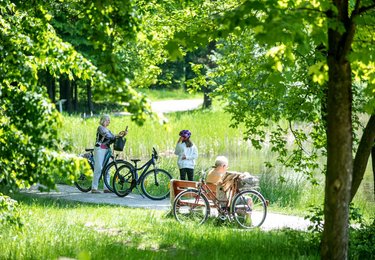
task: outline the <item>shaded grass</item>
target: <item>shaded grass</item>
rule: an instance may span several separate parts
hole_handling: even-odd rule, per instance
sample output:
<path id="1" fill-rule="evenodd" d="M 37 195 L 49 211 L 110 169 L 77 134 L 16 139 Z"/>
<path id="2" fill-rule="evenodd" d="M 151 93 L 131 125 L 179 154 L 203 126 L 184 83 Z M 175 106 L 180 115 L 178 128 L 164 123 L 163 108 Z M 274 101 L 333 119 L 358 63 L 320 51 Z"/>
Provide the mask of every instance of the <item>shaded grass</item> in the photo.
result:
<path id="1" fill-rule="evenodd" d="M 164 211 L 125 208 L 116 206 L 91 205 L 41 198 L 35 199 L 23 196 L 17 196 L 22 212 L 25 217 L 25 225 L 23 231 L 19 232 L 10 228 L 1 227 L 0 259 L 56 259 L 60 256 L 81 259 L 123 259 L 127 257 L 134 259 L 232 259 L 319 259 L 319 251 L 317 245 L 311 243 L 309 238 L 310 234 L 287 230 L 281 231 L 263 232 L 259 230 L 244 230 L 231 227 L 213 225 L 208 223 L 198 227 L 184 226 L 179 224 L 172 218 L 167 218 Z"/>

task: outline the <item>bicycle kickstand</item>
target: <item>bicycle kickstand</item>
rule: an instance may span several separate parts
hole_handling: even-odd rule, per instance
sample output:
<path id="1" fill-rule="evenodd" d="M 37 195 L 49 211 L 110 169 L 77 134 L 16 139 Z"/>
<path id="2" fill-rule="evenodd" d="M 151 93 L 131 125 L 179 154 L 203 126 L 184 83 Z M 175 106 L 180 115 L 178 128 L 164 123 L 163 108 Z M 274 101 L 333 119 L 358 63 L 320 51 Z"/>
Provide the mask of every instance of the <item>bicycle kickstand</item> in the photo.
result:
<path id="1" fill-rule="evenodd" d="M 142 198 L 146 198 L 145 197 L 141 191 L 139 189 L 137 184 L 135 187 L 139 193 L 142 197 Z"/>

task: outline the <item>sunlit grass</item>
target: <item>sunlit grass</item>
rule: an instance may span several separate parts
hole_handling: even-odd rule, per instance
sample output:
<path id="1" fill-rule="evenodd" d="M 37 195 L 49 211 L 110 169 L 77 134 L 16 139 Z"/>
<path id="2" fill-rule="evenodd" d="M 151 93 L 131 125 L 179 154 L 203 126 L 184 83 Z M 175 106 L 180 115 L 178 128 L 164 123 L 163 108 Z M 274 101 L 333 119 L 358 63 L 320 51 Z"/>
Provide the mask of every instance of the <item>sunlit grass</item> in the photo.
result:
<path id="1" fill-rule="evenodd" d="M 283 231 L 263 232 L 259 230 L 247 230 L 239 229 L 233 226 L 217 226 L 210 222 L 198 227 L 191 227 L 178 224 L 173 218 L 166 217 L 164 211 L 128 208 L 117 206 L 89 205 L 57 200 L 41 199 L 37 200 L 18 196 L 25 221 L 25 225 L 21 232 L 5 227 L 0 227 L 0 259 L 56 259 L 60 257 L 65 257 L 79 259 L 179 259 L 226 259 L 230 258 L 241 259 L 294 259 L 302 257 L 309 259 L 319 259 L 318 245 L 310 244 L 307 247 L 305 239 L 310 235 L 291 231 Z"/>

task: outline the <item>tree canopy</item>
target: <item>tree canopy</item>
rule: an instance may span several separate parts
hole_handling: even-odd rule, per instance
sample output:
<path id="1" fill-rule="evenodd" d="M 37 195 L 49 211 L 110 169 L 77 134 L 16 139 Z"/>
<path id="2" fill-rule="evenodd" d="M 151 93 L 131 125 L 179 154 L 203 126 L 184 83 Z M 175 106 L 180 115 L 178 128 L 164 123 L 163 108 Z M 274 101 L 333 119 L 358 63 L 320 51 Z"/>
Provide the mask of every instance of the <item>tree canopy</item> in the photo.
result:
<path id="1" fill-rule="evenodd" d="M 108 95 L 113 100 L 128 103 L 127 109 L 135 120 L 142 123 L 150 113 L 146 98 L 134 91 L 134 87 L 146 87 L 156 83 L 162 67 L 169 59 L 177 60 L 201 47 L 209 47 L 205 57 L 207 66 L 190 64 L 195 74 L 202 74 L 190 83 L 195 86 L 214 88 L 216 94 L 225 97 L 228 102 L 227 111 L 233 115 L 233 126 L 244 124 L 247 130 L 245 136 L 258 148 L 267 143 L 279 154 L 278 160 L 286 165 L 306 174 L 315 182 L 314 173 L 319 167 L 319 158 L 327 157 L 326 168 L 318 170 L 326 173 L 325 188 L 325 227 L 322 250 L 322 258 L 346 258 L 348 238 L 347 228 L 349 205 L 361 182 L 375 137 L 375 94 L 375 69 L 374 44 L 375 4 L 374 0 L 320 1 L 265 0 L 238 0 L 229 2 L 223 0 L 163 1 L 153 0 L 113 1 L 22 1 L 0 0 L 0 37 L 1 41 L 0 66 L 1 97 L 0 102 L 1 123 L 0 138 L 1 150 L 0 167 L 5 168 L 5 175 L 0 180 L 18 188 L 38 182 L 53 186 L 53 179 L 47 170 L 73 172 L 80 166 L 59 151 L 61 147 L 56 137 L 59 116 L 47 99 L 40 77 L 43 72 L 58 78 L 63 77 L 80 82 L 82 88 L 87 84 L 93 87 L 94 96 Z M 290 140 L 285 138 L 288 133 L 294 137 Z M 369 121 L 364 127 L 362 117 Z"/>

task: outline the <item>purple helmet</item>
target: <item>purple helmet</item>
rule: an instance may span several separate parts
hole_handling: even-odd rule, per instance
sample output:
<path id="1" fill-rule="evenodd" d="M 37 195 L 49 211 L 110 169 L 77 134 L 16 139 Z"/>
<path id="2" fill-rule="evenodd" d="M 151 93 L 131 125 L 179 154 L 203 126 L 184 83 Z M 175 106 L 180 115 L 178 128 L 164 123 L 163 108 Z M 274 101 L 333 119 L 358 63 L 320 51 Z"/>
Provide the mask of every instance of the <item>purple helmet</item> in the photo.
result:
<path id="1" fill-rule="evenodd" d="M 191 134 L 192 133 L 188 130 L 182 130 L 181 132 L 180 130 L 179 136 L 186 138 L 190 138 Z"/>

